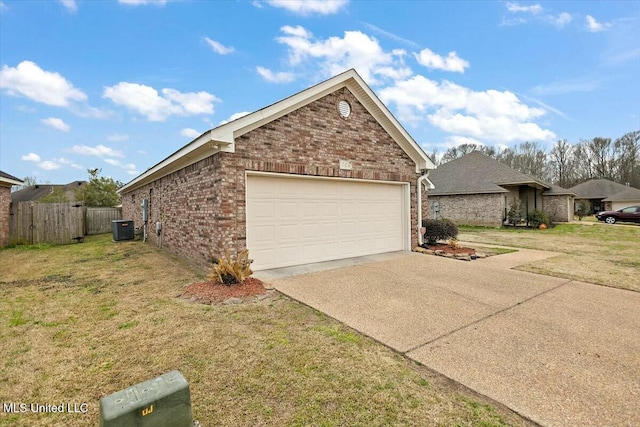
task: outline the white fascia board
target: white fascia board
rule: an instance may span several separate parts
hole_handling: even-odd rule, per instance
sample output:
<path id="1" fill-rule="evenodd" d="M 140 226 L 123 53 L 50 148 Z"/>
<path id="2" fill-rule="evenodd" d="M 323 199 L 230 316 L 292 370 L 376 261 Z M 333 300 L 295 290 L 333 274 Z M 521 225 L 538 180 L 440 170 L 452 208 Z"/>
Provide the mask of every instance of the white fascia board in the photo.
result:
<path id="1" fill-rule="evenodd" d="M 16 180 L 4 177 L 0 177 L 0 185 L 3 184 L 7 184 L 11 186 L 14 185 L 19 185 L 23 184 L 23 181 L 19 180 Z"/>
<path id="2" fill-rule="evenodd" d="M 435 164 L 431 161 L 427 155 L 417 142 L 413 139 L 377 96 L 354 70 L 352 77 L 366 94 L 368 99 L 376 106 L 379 111 L 392 127 L 386 126 L 384 120 L 380 120 L 380 117 L 376 117 L 378 121 L 412 159 L 416 164 L 416 173 L 423 169 L 431 170 L 436 168 Z M 348 85 L 349 88 L 363 105 L 369 104 L 366 99 L 362 99 L 357 93 L 358 91 Z M 373 112 L 375 117 L 375 111 Z"/>
<path id="3" fill-rule="evenodd" d="M 167 158 L 146 171 L 116 191 L 120 194 L 125 193 L 169 174 L 212 155 L 220 151 L 227 151 L 234 152 L 236 148 L 228 146 L 233 145 L 233 139 L 230 143 L 227 139 L 216 139 L 217 135 L 213 135 L 213 131 L 207 131 L 187 145 L 182 148 Z"/>
<path id="4" fill-rule="evenodd" d="M 314 101 L 339 89 L 346 86 L 356 97 L 374 116 L 381 125 L 394 139 L 416 164 L 416 172 L 426 169 L 436 169 L 434 165 L 422 149 L 400 124 L 357 73 L 355 70 L 351 69 L 343 73 L 282 100 L 262 109 L 206 132 L 187 145 L 134 179 L 121 188 L 118 193 L 126 192 L 201 160 L 218 151 L 235 153 L 235 138 L 240 136 Z"/>

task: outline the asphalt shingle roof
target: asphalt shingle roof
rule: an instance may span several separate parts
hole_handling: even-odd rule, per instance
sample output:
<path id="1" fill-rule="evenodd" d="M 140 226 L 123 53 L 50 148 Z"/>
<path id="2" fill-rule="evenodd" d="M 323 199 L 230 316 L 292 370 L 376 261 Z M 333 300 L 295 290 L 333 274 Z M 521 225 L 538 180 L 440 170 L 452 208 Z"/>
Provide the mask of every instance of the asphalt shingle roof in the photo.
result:
<path id="1" fill-rule="evenodd" d="M 0 170 L 0 177 L 5 178 L 22 182 L 22 180 L 18 178 Z"/>
<path id="2" fill-rule="evenodd" d="M 74 191 L 82 185 L 86 184 L 86 181 L 76 181 L 63 185 L 39 184 L 30 186 L 14 192 L 11 194 L 12 202 L 36 201 L 43 197 L 47 196 L 49 194 L 56 188 L 62 188 L 70 200 L 73 200 L 74 195 Z"/>
<path id="3" fill-rule="evenodd" d="M 603 199 L 609 197 L 626 190 L 629 187 L 606 179 L 594 179 L 577 185 L 568 189 L 576 194 L 576 199 Z"/>
<path id="4" fill-rule="evenodd" d="M 517 171 L 478 151 L 474 151 L 466 155 L 439 166 L 434 170 L 430 172 L 429 178 L 435 186 L 435 190 L 429 191 L 429 195 L 477 194 L 482 193 L 502 193 L 509 192 L 500 185 L 520 185 L 533 184 L 548 189 L 550 185 Z"/>
<path id="5" fill-rule="evenodd" d="M 633 187 L 626 187 L 626 189 L 620 192 L 610 196 L 604 199 L 603 201 L 619 202 L 630 201 L 640 201 L 640 190 Z"/>

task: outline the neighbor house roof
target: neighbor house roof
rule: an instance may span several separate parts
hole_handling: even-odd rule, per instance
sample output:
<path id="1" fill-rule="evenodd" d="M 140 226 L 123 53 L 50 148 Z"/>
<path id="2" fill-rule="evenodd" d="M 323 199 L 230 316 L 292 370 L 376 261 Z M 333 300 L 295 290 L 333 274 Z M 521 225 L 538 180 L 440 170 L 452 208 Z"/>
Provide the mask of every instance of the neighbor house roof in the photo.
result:
<path id="1" fill-rule="evenodd" d="M 14 185 L 19 185 L 23 183 L 23 181 L 18 178 L 0 170 L 0 186 L 9 187 L 10 187 Z"/>
<path id="2" fill-rule="evenodd" d="M 566 195 L 575 196 L 575 193 L 570 190 L 564 188 L 554 184 L 546 184 L 550 187 L 542 193 L 544 194 L 542 195 L 555 195 L 553 196 Z"/>
<path id="3" fill-rule="evenodd" d="M 626 190 L 629 187 L 606 179 L 594 179 L 582 183 L 568 189 L 572 191 L 576 194 L 576 199 L 603 199 Z"/>
<path id="4" fill-rule="evenodd" d="M 74 181 L 65 185 L 47 184 L 38 184 L 27 187 L 14 192 L 11 194 L 12 198 L 12 202 L 36 201 L 48 195 L 57 188 L 61 188 L 66 194 L 69 200 L 73 200 L 75 190 L 81 186 L 86 184 L 86 181 Z"/>
<path id="5" fill-rule="evenodd" d="M 162 161 L 135 178 L 117 191 L 121 193 L 125 193 L 185 167 L 219 152 L 235 152 L 235 139 L 261 126 L 285 115 L 344 87 L 348 89 L 415 163 L 417 172 L 426 169 L 435 169 L 435 166 L 419 145 L 408 133 L 353 68 L 336 76 L 273 104 L 206 132 Z"/>
<path id="6" fill-rule="evenodd" d="M 625 190 L 610 196 L 602 200 L 605 201 L 617 202 L 634 201 L 632 202 L 640 201 L 640 190 L 633 187 L 626 187 Z"/>
<path id="7" fill-rule="evenodd" d="M 544 189 L 550 189 L 550 185 L 529 176 L 521 173 L 478 151 L 474 151 L 466 155 L 439 166 L 430 173 L 429 177 L 435 186 L 435 190 L 429 192 L 429 195 L 442 195 L 504 193 L 509 191 L 502 186 L 511 185 L 532 185 Z"/>

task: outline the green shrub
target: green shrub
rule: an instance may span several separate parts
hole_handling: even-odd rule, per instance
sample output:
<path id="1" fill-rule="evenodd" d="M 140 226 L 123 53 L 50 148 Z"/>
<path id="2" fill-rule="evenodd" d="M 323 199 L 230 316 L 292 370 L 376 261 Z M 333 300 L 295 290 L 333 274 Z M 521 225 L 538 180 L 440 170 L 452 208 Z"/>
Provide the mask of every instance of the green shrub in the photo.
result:
<path id="1" fill-rule="evenodd" d="M 440 240 L 455 239 L 458 235 L 458 228 L 453 222 L 447 219 L 439 220 L 427 219 L 422 221 L 422 226 L 425 227 L 425 232 L 424 237 L 429 244 L 433 244 Z"/>
<path id="2" fill-rule="evenodd" d="M 221 284 L 230 285 L 241 283 L 246 278 L 253 274 L 250 265 L 251 262 L 248 257 L 248 250 L 244 250 L 238 253 L 236 259 L 232 259 L 227 251 L 225 249 L 225 257 L 215 258 L 212 260 L 213 264 L 212 271 L 208 278 L 208 279 Z"/>
<path id="3" fill-rule="evenodd" d="M 588 215 L 588 210 L 584 202 L 578 202 L 577 204 L 577 208 L 575 212 L 575 213 L 578 217 L 580 221 L 586 216 Z"/>
<path id="4" fill-rule="evenodd" d="M 529 214 L 528 219 L 529 224 L 531 227 L 538 228 L 542 223 L 550 227 L 551 223 L 549 216 L 545 212 L 538 210 L 534 210 Z"/>
<path id="5" fill-rule="evenodd" d="M 509 209 L 507 215 L 508 222 L 514 226 L 519 223 L 522 217 L 522 203 L 520 199 L 514 197 L 509 204 Z"/>

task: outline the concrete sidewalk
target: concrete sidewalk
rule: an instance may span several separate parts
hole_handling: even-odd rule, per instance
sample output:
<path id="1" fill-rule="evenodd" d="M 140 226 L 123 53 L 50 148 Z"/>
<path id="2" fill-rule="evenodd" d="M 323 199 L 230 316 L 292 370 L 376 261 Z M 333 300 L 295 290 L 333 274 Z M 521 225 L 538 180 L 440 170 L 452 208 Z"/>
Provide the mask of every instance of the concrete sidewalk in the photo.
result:
<path id="1" fill-rule="evenodd" d="M 468 262 L 412 253 L 394 254 L 390 259 L 289 277 L 282 270 L 278 279 L 265 279 L 278 290 L 345 323 L 423 364 L 503 404 L 541 424 L 551 426 L 615 426 L 640 425 L 640 413 L 636 407 L 640 397 L 640 293 L 620 290 L 512 270 L 515 265 L 557 255 L 540 251 L 519 250 L 519 252 Z"/>

